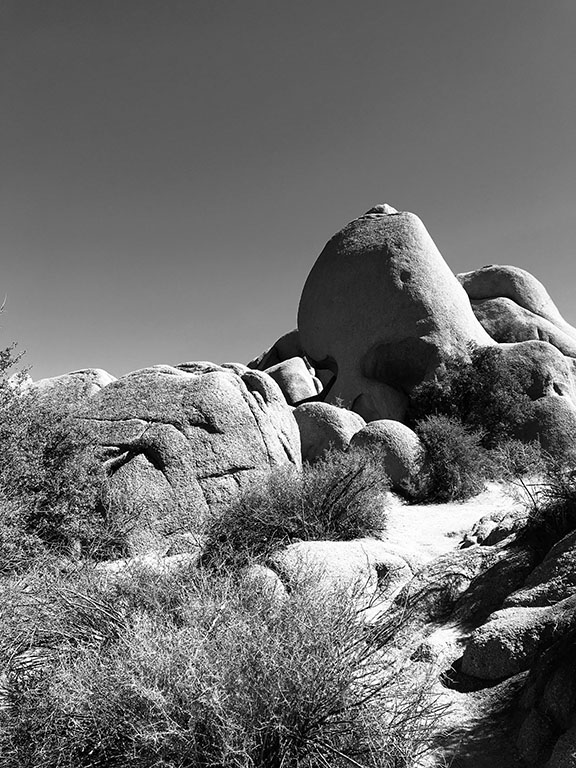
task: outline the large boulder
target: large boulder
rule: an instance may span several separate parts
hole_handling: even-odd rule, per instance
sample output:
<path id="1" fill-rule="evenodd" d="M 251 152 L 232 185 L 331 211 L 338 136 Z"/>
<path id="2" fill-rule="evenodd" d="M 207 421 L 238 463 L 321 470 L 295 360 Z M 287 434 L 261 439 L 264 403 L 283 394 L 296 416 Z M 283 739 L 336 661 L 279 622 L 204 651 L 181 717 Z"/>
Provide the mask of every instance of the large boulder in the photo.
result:
<path id="1" fill-rule="evenodd" d="M 513 266 L 487 265 L 480 269 L 464 273 L 460 273 L 457 277 L 471 300 L 476 301 L 489 299 L 504 298 L 508 299 L 527 311 L 544 319 L 568 336 L 576 341 L 576 329 L 569 325 L 563 318 L 542 283 L 527 271 Z"/>
<path id="2" fill-rule="evenodd" d="M 524 405 L 516 410 L 513 436 L 523 441 L 538 440 L 545 449 L 559 455 L 565 455 L 573 449 L 576 432 L 576 384 L 573 361 L 547 342 L 534 340 L 510 344 L 499 344 L 491 349 L 496 368 L 517 390 L 519 398 L 523 398 Z"/>
<path id="3" fill-rule="evenodd" d="M 383 469 L 388 477 L 393 488 L 398 488 L 415 476 L 421 469 L 424 454 L 424 450 L 419 438 L 410 428 L 397 421 L 384 419 L 371 422 L 354 434 L 350 442 L 350 447 L 368 449 L 381 461 Z"/>
<path id="4" fill-rule="evenodd" d="M 414 386 L 433 374 L 446 358 L 465 355 L 470 344 L 489 345 L 494 343 L 475 317 L 465 292 L 445 262 L 420 219 L 412 213 L 397 212 L 389 206 L 377 206 L 363 216 L 353 221 L 329 241 L 312 268 L 303 290 L 298 313 L 300 340 L 305 353 L 316 368 L 337 369 L 337 378 L 329 394 L 329 402 L 342 401 L 369 421 L 389 418 L 401 420 L 405 414 L 408 396 Z"/>
<path id="5" fill-rule="evenodd" d="M 362 417 L 350 410 L 326 403 L 319 402 L 305 403 L 296 407 L 293 413 L 300 432 L 302 459 L 311 462 L 319 458 L 331 447 L 344 451 L 348 446 L 354 434 L 363 428 L 366 423 Z"/>
<path id="6" fill-rule="evenodd" d="M 576 359 L 576 336 L 570 335 L 550 321 L 519 305 L 510 299 L 505 297 L 471 301 L 473 312 L 481 324 L 494 340 L 500 343 L 510 343 L 531 340 L 539 340 L 549 342 L 565 355 Z"/>
<path id="7" fill-rule="evenodd" d="M 102 451 L 109 474 L 109 498 L 114 510 L 127 516 L 144 514 L 165 519 L 178 517 L 184 512 L 193 523 L 206 513 L 228 503 L 242 489 L 272 467 L 287 464 L 300 465 L 300 444 L 298 428 L 292 414 L 275 382 L 265 374 L 239 367 L 240 375 L 234 371 L 235 366 L 216 366 L 205 362 L 177 367 L 161 365 L 133 372 L 113 382 L 87 401 L 77 413 L 79 420 L 89 427 Z"/>

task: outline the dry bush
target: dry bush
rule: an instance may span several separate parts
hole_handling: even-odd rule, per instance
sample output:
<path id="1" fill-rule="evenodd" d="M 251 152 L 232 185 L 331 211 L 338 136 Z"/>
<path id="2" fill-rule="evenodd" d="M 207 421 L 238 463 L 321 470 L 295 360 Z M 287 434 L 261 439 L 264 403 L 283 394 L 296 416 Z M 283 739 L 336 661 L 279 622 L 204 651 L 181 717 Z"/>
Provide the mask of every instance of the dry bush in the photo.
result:
<path id="1" fill-rule="evenodd" d="M 255 557 L 265 559 L 273 551 L 286 544 L 300 540 L 346 540 L 383 533 L 386 523 L 382 496 L 388 489 L 388 482 L 382 468 L 367 451 L 359 450 L 344 452 L 331 450 L 313 464 L 305 464 L 301 472 L 291 467 L 275 469 L 263 476 L 261 485 L 254 484 L 238 500 L 209 521 L 204 556 L 205 563 L 240 563 Z"/>
<path id="2" fill-rule="evenodd" d="M 93 580 L 29 579 L 4 591 L 10 618 L 2 617 L 0 655 L 5 673 L 5 693 L 0 715 L 0 767 L 5 768 L 80 768 L 176 766 L 180 768 L 314 768 L 356 766 L 388 768 L 406 766 L 430 748 L 431 733 L 441 713 L 429 684 L 399 678 L 397 670 L 383 664 L 383 653 L 359 620 L 353 603 L 345 591 L 320 591 L 310 579 L 281 600 L 272 592 L 254 589 L 253 581 L 191 569 L 177 575 L 132 571 L 106 587 Z"/>

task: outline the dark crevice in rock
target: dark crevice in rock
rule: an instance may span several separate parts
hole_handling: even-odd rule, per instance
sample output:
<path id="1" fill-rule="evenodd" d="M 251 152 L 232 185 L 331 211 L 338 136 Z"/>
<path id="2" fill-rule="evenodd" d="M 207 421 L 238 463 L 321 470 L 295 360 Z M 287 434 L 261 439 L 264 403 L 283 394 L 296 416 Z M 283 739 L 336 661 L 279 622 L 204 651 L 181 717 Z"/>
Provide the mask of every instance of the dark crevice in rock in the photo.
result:
<path id="1" fill-rule="evenodd" d="M 470 693 L 496 687 L 500 685 L 509 678 L 501 678 L 494 680 L 489 680 L 473 677 L 462 672 L 462 657 L 460 657 L 440 676 L 441 684 L 446 688 L 462 693 Z M 528 673 L 522 673 L 522 680 Z"/>
<path id="2" fill-rule="evenodd" d="M 257 470 L 259 468 L 254 465 L 248 465 L 250 466 L 230 467 L 229 469 L 207 474 L 198 474 L 196 478 L 200 481 L 210 479 L 215 479 L 228 476 L 232 476 L 239 473 L 249 471 Z"/>
<path id="3" fill-rule="evenodd" d="M 79 417 L 84 421 L 89 421 L 108 423 L 112 424 L 136 422 L 141 422 L 144 429 L 154 424 L 158 424 L 173 427 L 187 438 L 185 428 L 198 428 L 211 434 L 224 434 L 224 431 L 208 420 L 204 420 L 197 422 L 189 422 L 187 425 L 180 422 L 161 419 L 135 417 L 133 418 L 123 418 L 95 417 L 92 416 L 88 417 Z"/>

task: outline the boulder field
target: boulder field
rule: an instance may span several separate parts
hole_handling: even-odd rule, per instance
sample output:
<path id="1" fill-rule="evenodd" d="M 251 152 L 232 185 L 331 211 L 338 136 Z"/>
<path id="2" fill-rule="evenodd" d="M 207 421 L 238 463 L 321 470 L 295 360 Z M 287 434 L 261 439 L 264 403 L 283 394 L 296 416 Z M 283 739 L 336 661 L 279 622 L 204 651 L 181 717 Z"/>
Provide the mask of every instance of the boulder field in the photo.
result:
<path id="1" fill-rule="evenodd" d="M 492 264 L 457 276 L 452 273 L 419 217 L 382 203 L 354 220 L 331 238 L 312 267 L 303 289 L 295 328 L 246 365 L 199 362 L 154 366 L 116 378 L 96 368 L 21 385 L 44 405 L 71 414 L 91 434 L 106 469 L 110 502 L 122 513 L 164 523 L 174 509 L 186 510 L 199 520 L 224 507 L 273 468 L 317 461 L 327 449 L 348 452 L 362 447 L 380 459 L 395 490 L 420 472 L 424 453 L 419 438 L 406 424 L 411 395 L 417 385 L 437 379 L 451 359 L 469 360 L 473 350 L 493 348 L 504 366 L 520 373 L 530 405 L 522 438 L 539 438 L 543 446 L 573 445 L 576 440 L 576 330 L 563 319 L 543 285 L 525 270 Z M 480 502 L 424 508 L 407 507 L 395 497 L 383 537 L 345 542 L 294 542 L 274 556 L 267 578 L 288 585 L 304 560 L 319 568 L 319 581 L 342 581 L 351 589 L 364 580 L 364 601 L 379 609 L 365 612 L 371 623 L 401 615 L 398 652 L 420 668 L 439 674 L 439 696 L 470 712 L 502 691 L 515 691 L 506 726 L 498 729 L 503 763 L 498 763 L 472 723 L 461 717 L 462 742 L 476 743 L 457 764 L 547 767 L 576 766 L 576 676 L 573 663 L 576 628 L 576 533 L 570 532 L 544 550 L 538 536 L 521 535 L 530 514 L 515 501 L 492 489 Z M 434 528 L 442 531 L 436 547 Z"/>

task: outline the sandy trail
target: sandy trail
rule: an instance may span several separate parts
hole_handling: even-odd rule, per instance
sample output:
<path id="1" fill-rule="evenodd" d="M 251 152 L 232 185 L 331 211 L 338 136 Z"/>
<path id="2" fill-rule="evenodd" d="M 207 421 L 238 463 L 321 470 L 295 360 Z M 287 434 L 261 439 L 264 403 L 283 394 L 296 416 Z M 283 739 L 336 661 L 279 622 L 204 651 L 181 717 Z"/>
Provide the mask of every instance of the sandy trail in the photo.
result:
<path id="1" fill-rule="evenodd" d="M 481 518 L 491 513 L 523 508 L 523 504 L 515 487 L 492 483 L 483 493 L 467 501 L 438 504 L 406 505 L 396 496 L 388 513 L 388 522 L 385 540 L 390 543 L 392 550 L 405 558 L 407 562 L 422 565 L 457 547 L 463 536 Z"/>

